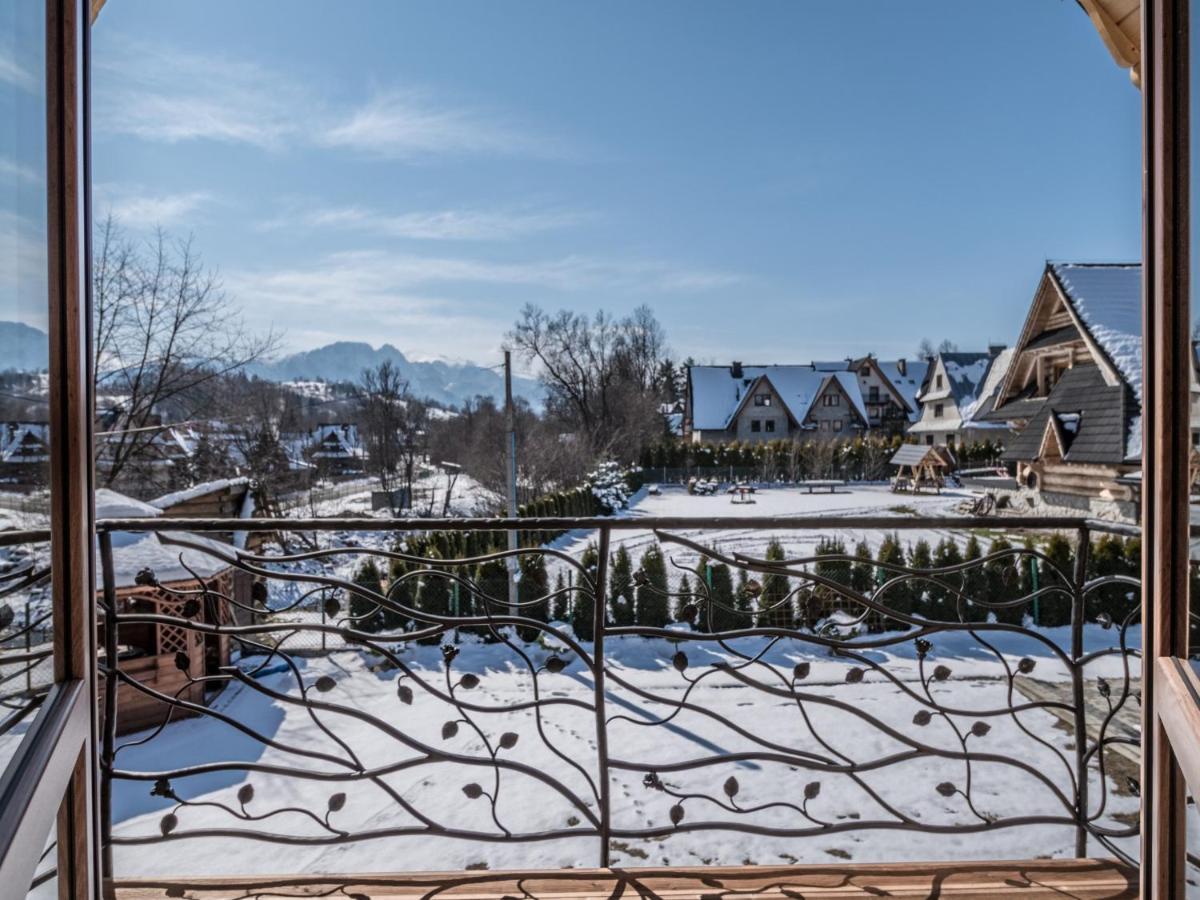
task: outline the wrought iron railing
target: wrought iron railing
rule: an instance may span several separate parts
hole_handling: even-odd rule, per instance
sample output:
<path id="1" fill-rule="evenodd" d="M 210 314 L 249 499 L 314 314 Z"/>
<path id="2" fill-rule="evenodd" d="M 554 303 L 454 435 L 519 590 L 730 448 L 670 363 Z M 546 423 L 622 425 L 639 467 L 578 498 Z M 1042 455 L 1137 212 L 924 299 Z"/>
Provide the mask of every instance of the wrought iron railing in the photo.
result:
<path id="1" fill-rule="evenodd" d="M 1135 531 L 1076 519 L 878 518 L 482 520 L 114 520 L 99 524 L 104 695 L 101 761 L 104 846 L 110 873 L 113 849 L 208 839 L 265 842 L 309 848 L 412 836 L 479 843 L 595 840 L 594 863 L 639 857 L 638 847 L 710 831 L 799 841 L 872 830 L 971 836 L 1027 826 L 1072 829 L 1075 856 L 1097 851 L 1128 860 L 1136 844 L 1136 767 L 1118 753 L 1139 740 L 1120 724 L 1138 706 L 1139 582 L 1130 574 L 1088 575 L 1092 533 Z M 847 552 L 767 558 L 760 547 L 769 533 L 794 544 L 801 536 L 931 531 L 959 544 L 974 530 L 1033 535 L 1032 542 L 938 567 L 915 569 Z M 213 742 L 236 736 L 241 754 L 192 764 L 151 752 L 185 716 L 214 723 Z M 592 534 L 595 547 L 582 553 L 546 546 L 467 554 L 468 536 L 511 530 Z M 142 569 L 126 584 L 114 535 L 145 532 L 172 548 L 186 577 Z M 223 688 L 306 718 L 307 731 L 270 730 L 213 694 Z M 610 602 L 614 550 L 635 543 L 630 601 L 659 619 Z M 174 672 L 168 685 L 130 667 L 129 636 L 154 632 L 158 662 Z M 201 535 L 238 531 L 283 540 L 253 552 L 208 541 Z M 368 661 L 360 681 L 312 658 L 346 651 Z M 1072 564 L 1048 555 L 1041 538 L 1052 530 L 1073 536 Z M 635 558 L 651 534 L 662 548 L 668 579 Z M 321 549 L 292 551 L 286 534 L 337 532 Z M 120 791 L 141 798 L 119 829 L 113 819 Z M 458 535 L 433 553 L 416 536 L 433 532 Z M 389 679 L 388 706 L 358 689 Z M 125 703 L 150 719 L 126 736 Z M 507 594 L 506 566 L 522 572 L 515 602 Z"/>

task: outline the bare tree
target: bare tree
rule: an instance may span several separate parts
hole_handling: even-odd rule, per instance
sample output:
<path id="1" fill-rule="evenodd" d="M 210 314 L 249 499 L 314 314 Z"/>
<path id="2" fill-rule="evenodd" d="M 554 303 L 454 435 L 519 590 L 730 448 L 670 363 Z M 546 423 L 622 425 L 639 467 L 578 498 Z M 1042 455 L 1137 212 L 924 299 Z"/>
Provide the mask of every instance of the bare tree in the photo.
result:
<path id="1" fill-rule="evenodd" d="M 390 360 L 363 371 L 356 393 L 360 424 L 366 447 L 368 468 L 379 481 L 382 490 L 393 491 L 400 479 L 407 490 L 410 505 L 413 501 L 413 485 L 415 465 L 419 455 L 426 417 L 425 407 L 411 395 L 408 382 Z"/>
<path id="2" fill-rule="evenodd" d="M 665 429 L 658 407 L 668 392 L 660 377 L 666 352 L 664 332 L 649 308 L 642 306 L 620 321 L 601 311 L 590 317 L 564 310 L 552 315 L 535 306 L 527 304 L 507 338 L 515 351 L 538 366 L 539 376 L 547 392 L 547 418 L 560 420 L 564 431 L 573 434 L 585 454 L 634 457 L 645 443 L 660 438 Z"/>
<path id="3" fill-rule="evenodd" d="M 155 463 L 158 439 L 172 422 L 204 416 L 212 406 L 213 382 L 268 355 L 279 345 L 275 335 L 256 336 L 248 332 L 213 271 L 206 268 L 189 240 L 173 240 L 160 230 L 153 240 L 141 245 L 127 238 L 111 215 L 99 226 L 93 276 L 94 320 L 94 388 L 100 404 L 107 400 L 112 407 L 101 411 L 98 447 L 100 476 L 106 484 L 113 484 L 139 463 Z"/>

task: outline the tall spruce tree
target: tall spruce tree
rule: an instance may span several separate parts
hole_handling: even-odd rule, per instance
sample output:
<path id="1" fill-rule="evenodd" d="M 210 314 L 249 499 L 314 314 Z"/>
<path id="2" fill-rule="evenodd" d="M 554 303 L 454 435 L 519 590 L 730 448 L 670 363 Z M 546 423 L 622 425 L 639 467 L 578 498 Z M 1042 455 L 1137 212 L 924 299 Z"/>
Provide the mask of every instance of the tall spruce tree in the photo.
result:
<path id="1" fill-rule="evenodd" d="M 933 582 L 925 578 L 917 578 L 911 584 L 911 592 L 914 613 L 924 618 L 929 618 L 932 606 L 932 600 L 930 593 L 936 586 Z M 911 551 L 908 564 L 910 568 L 921 570 L 930 570 L 933 566 L 933 557 L 931 548 L 927 540 L 921 538 L 916 542 Z"/>
<path id="2" fill-rule="evenodd" d="M 349 594 L 349 612 L 353 620 L 350 624 L 352 629 L 372 633 L 380 632 L 383 622 L 381 608 L 377 600 L 352 591 Z M 377 595 L 382 593 L 382 573 L 373 558 L 365 559 L 355 572 L 353 579 L 354 584 Z"/>
<path id="3" fill-rule="evenodd" d="M 522 556 L 520 564 L 521 568 L 521 576 L 518 586 L 518 599 L 521 604 L 520 613 L 522 617 L 541 622 L 548 621 L 548 609 L 546 597 L 549 592 L 549 585 L 545 559 L 542 554 Z M 531 642 L 537 640 L 540 630 L 532 626 L 524 626 L 518 631 L 522 639 Z"/>
<path id="4" fill-rule="evenodd" d="M 451 612 L 451 592 L 449 582 L 445 575 L 435 571 L 422 577 L 416 605 L 420 611 L 433 616 L 449 616 Z M 420 639 L 422 643 L 431 644 L 439 643 L 443 638 L 440 634 Z M 431 548 L 427 555 L 432 559 L 438 559 L 438 552 Z M 428 627 L 429 623 L 422 623 L 420 627 Z"/>
<path id="5" fill-rule="evenodd" d="M 929 618 L 939 621 L 956 621 L 957 595 L 953 589 L 961 589 L 962 574 L 940 571 L 937 579 L 950 587 L 944 588 L 937 585 L 931 586 Z M 963 562 L 963 556 L 956 541 L 948 538 L 943 538 L 934 549 L 933 564 L 936 569 L 943 570 L 959 565 Z"/>
<path id="6" fill-rule="evenodd" d="M 643 554 L 640 570 L 641 577 L 636 592 L 636 624 L 646 627 L 664 627 L 671 622 L 670 615 L 667 578 L 665 560 L 660 547 L 657 543 Z"/>
<path id="7" fill-rule="evenodd" d="M 905 566 L 905 553 L 896 534 L 884 535 L 876 560 L 883 565 L 878 568 L 877 578 L 881 586 L 901 573 L 888 569 L 883 566 Z M 890 611 L 904 615 L 912 614 L 912 590 L 910 582 L 903 582 L 891 586 L 884 592 L 876 596 L 877 600 Z M 904 630 L 909 627 L 908 623 L 887 617 L 881 626 L 888 630 Z"/>
<path id="8" fill-rule="evenodd" d="M 954 612 L 954 617 L 965 622 L 977 622 L 987 619 L 987 608 L 981 605 L 987 598 L 987 577 L 983 565 L 977 562 L 983 558 L 982 548 L 977 536 L 972 533 L 969 537 L 964 548 L 963 561 L 970 564 L 964 571 L 962 581 L 962 593 L 965 599 Z"/>
<path id="9" fill-rule="evenodd" d="M 571 610 L 571 620 L 572 629 L 579 640 L 589 642 L 594 640 L 594 631 L 595 599 L 587 581 L 582 581 L 574 594 Z M 589 544 L 581 557 L 581 563 L 588 578 L 593 585 L 596 579 L 599 555 L 595 545 Z"/>
<path id="10" fill-rule="evenodd" d="M 759 597 L 758 605 L 760 626 L 791 629 L 795 625 L 795 613 L 790 595 L 790 582 L 786 575 L 771 573 L 762 577 L 762 592 Z M 785 559 L 784 548 L 778 540 L 772 539 L 766 548 L 765 559 L 769 561 L 780 561 Z"/>
<path id="11" fill-rule="evenodd" d="M 618 626 L 626 626 L 633 625 L 635 621 L 635 594 L 632 564 L 630 556 L 625 546 L 621 544 L 613 556 L 609 574 L 609 600 L 611 621 Z"/>

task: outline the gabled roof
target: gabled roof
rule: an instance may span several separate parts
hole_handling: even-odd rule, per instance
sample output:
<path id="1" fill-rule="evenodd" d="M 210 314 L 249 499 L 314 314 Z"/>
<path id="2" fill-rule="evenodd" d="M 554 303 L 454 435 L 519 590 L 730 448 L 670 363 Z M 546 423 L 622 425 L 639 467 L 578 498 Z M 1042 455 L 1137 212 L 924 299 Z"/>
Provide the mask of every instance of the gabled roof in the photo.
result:
<path id="1" fill-rule="evenodd" d="M 1006 348 L 992 358 L 984 378 L 974 396 L 965 402 L 959 402 L 959 411 L 963 423 L 972 425 L 987 424 L 980 421 L 992 410 L 1000 387 L 1015 355 L 1014 348 Z"/>
<path id="2" fill-rule="evenodd" d="M 1048 262 L 1027 319 L 1017 353 L 1048 344 L 1048 332 L 1030 334 L 1042 306 L 1047 278 L 1055 288 L 1055 295 L 1062 298 L 1072 325 L 1095 359 L 1095 371 L 1088 371 L 1086 383 L 1095 394 L 1089 401 L 1093 422 L 1100 412 L 1097 405 L 1103 401 L 1114 405 L 1105 415 L 1106 421 L 1120 415 L 1121 448 L 1116 448 L 1106 439 L 1103 449 L 1084 442 L 1086 450 L 1078 451 L 1079 439 L 1073 440 L 1066 459 L 1081 455 L 1097 457 L 1082 461 L 1114 463 L 1141 458 L 1142 347 L 1141 264 L 1131 263 L 1082 263 Z M 1029 418 L 1027 432 L 1037 423 L 1038 441 L 1045 428 L 1044 411 L 1076 411 L 1059 405 L 1064 402 L 1076 404 L 1078 393 L 1066 402 L 1056 386 L 1046 398 L 1011 393 L 1011 377 L 1004 380 L 1004 395 L 1012 397 L 989 415 L 992 420 Z M 1031 448 L 1019 440 L 1009 447 L 1010 454 L 1020 445 L 1022 452 L 1028 454 Z M 1068 383 L 1076 393 L 1085 382 L 1077 379 Z M 1066 337 L 1055 333 L 1054 339 Z M 1012 458 L 1035 458 L 1029 455 Z"/>
<path id="3" fill-rule="evenodd" d="M 943 453 L 943 448 L 932 445 L 916 444 L 902 444 L 897 450 L 890 460 L 890 464 L 912 466 L 919 465 L 927 461 L 932 464 L 941 467 L 948 467 L 949 463 Z"/>
<path id="4" fill-rule="evenodd" d="M 1004 460 L 1033 460 L 1040 456 L 1047 427 L 1055 427 L 1063 450 L 1062 457 L 1066 462 L 1105 464 L 1119 463 L 1125 460 L 1126 409 L 1135 402 L 1128 385 L 1108 385 L 1099 367 L 1093 364 L 1082 364 L 1067 370 L 1020 434 L 1009 443 L 1003 455 Z"/>
<path id="5" fill-rule="evenodd" d="M 730 427 L 757 384 L 768 383 L 781 400 L 787 412 L 796 423 L 803 423 L 815 402 L 831 382 L 836 382 L 848 397 L 853 407 L 864 422 L 868 419 L 856 373 L 849 370 L 843 361 L 841 371 L 822 371 L 811 365 L 742 366 L 741 378 L 733 378 L 733 370 L 727 366 L 694 366 L 689 369 L 692 395 L 692 428 L 696 430 L 724 430 Z"/>
<path id="6" fill-rule="evenodd" d="M 907 403 L 910 420 L 919 417 L 920 407 L 917 399 L 930 367 L 929 360 L 919 359 L 905 362 L 905 374 L 900 373 L 900 360 L 876 360 L 876 364 L 883 376 L 888 380 Z"/>

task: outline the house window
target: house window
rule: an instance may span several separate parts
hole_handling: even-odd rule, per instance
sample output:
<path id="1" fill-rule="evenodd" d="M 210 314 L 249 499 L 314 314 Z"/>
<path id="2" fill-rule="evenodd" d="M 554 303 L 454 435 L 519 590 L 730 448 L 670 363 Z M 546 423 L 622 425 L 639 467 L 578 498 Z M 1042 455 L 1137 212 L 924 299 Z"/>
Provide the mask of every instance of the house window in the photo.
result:
<path id="1" fill-rule="evenodd" d="M 758 407 L 767 407 L 771 406 L 771 396 L 768 394 L 756 394 L 754 397 L 754 405 Z"/>
<path id="2" fill-rule="evenodd" d="M 944 413 L 944 408 L 943 404 L 936 404 L 934 407 L 934 418 L 942 418 Z"/>
<path id="3" fill-rule="evenodd" d="M 933 445 L 934 441 L 934 436 L 931 434 L 927 434 L 925 438 L 925 443 L 928 445 Z"/>
<path id="4" fill-rule="evenodd" d="M 761 431 L 762 421 L 755 419 L 751 421 L 750 430 L 756 433 Z"/>
<path id="5" fill-rule="evenodd" d="M 875 403 L 879 402 L 879 386 L 870 386 L 868 390 L 868 402 Z"/>
<path id="6" fill-rule="evenodd" d="M 863 365 L 859 371 L 859 375 L 864 378 L 870 376 L 870 367 L 867 365 Z"/>
<path id="7" fill-rule="evenodd" d="M 823 396 L 823 405 L 827 407 L 834 407 L 840 405 L 840 395 L 831 393 Z"/>
<path id="8" fill-rule="evenodd" d="M 833 429 L 835 432 L 839 432 L 843 430 L 843 420 L 839 419 L 833 421 Z"/>
<path id="9" fill-rule="evenodd" d="M 821 420 L 819 423 L 819 431 L 828 431 L 829 422 L 825 420 Z"/>
<path id="10" fill-rule="evenodd" d="M 936 386 L 939 390 L 944 388 L 944 379 L 943 375 L 939 374 L 935 378 Z"/>
<path id="11" fill-rule="evenodd" d="M 765 421 L 765 431 L 771 433 L 775 432 L 776 420 L 770 419 Z"/>

